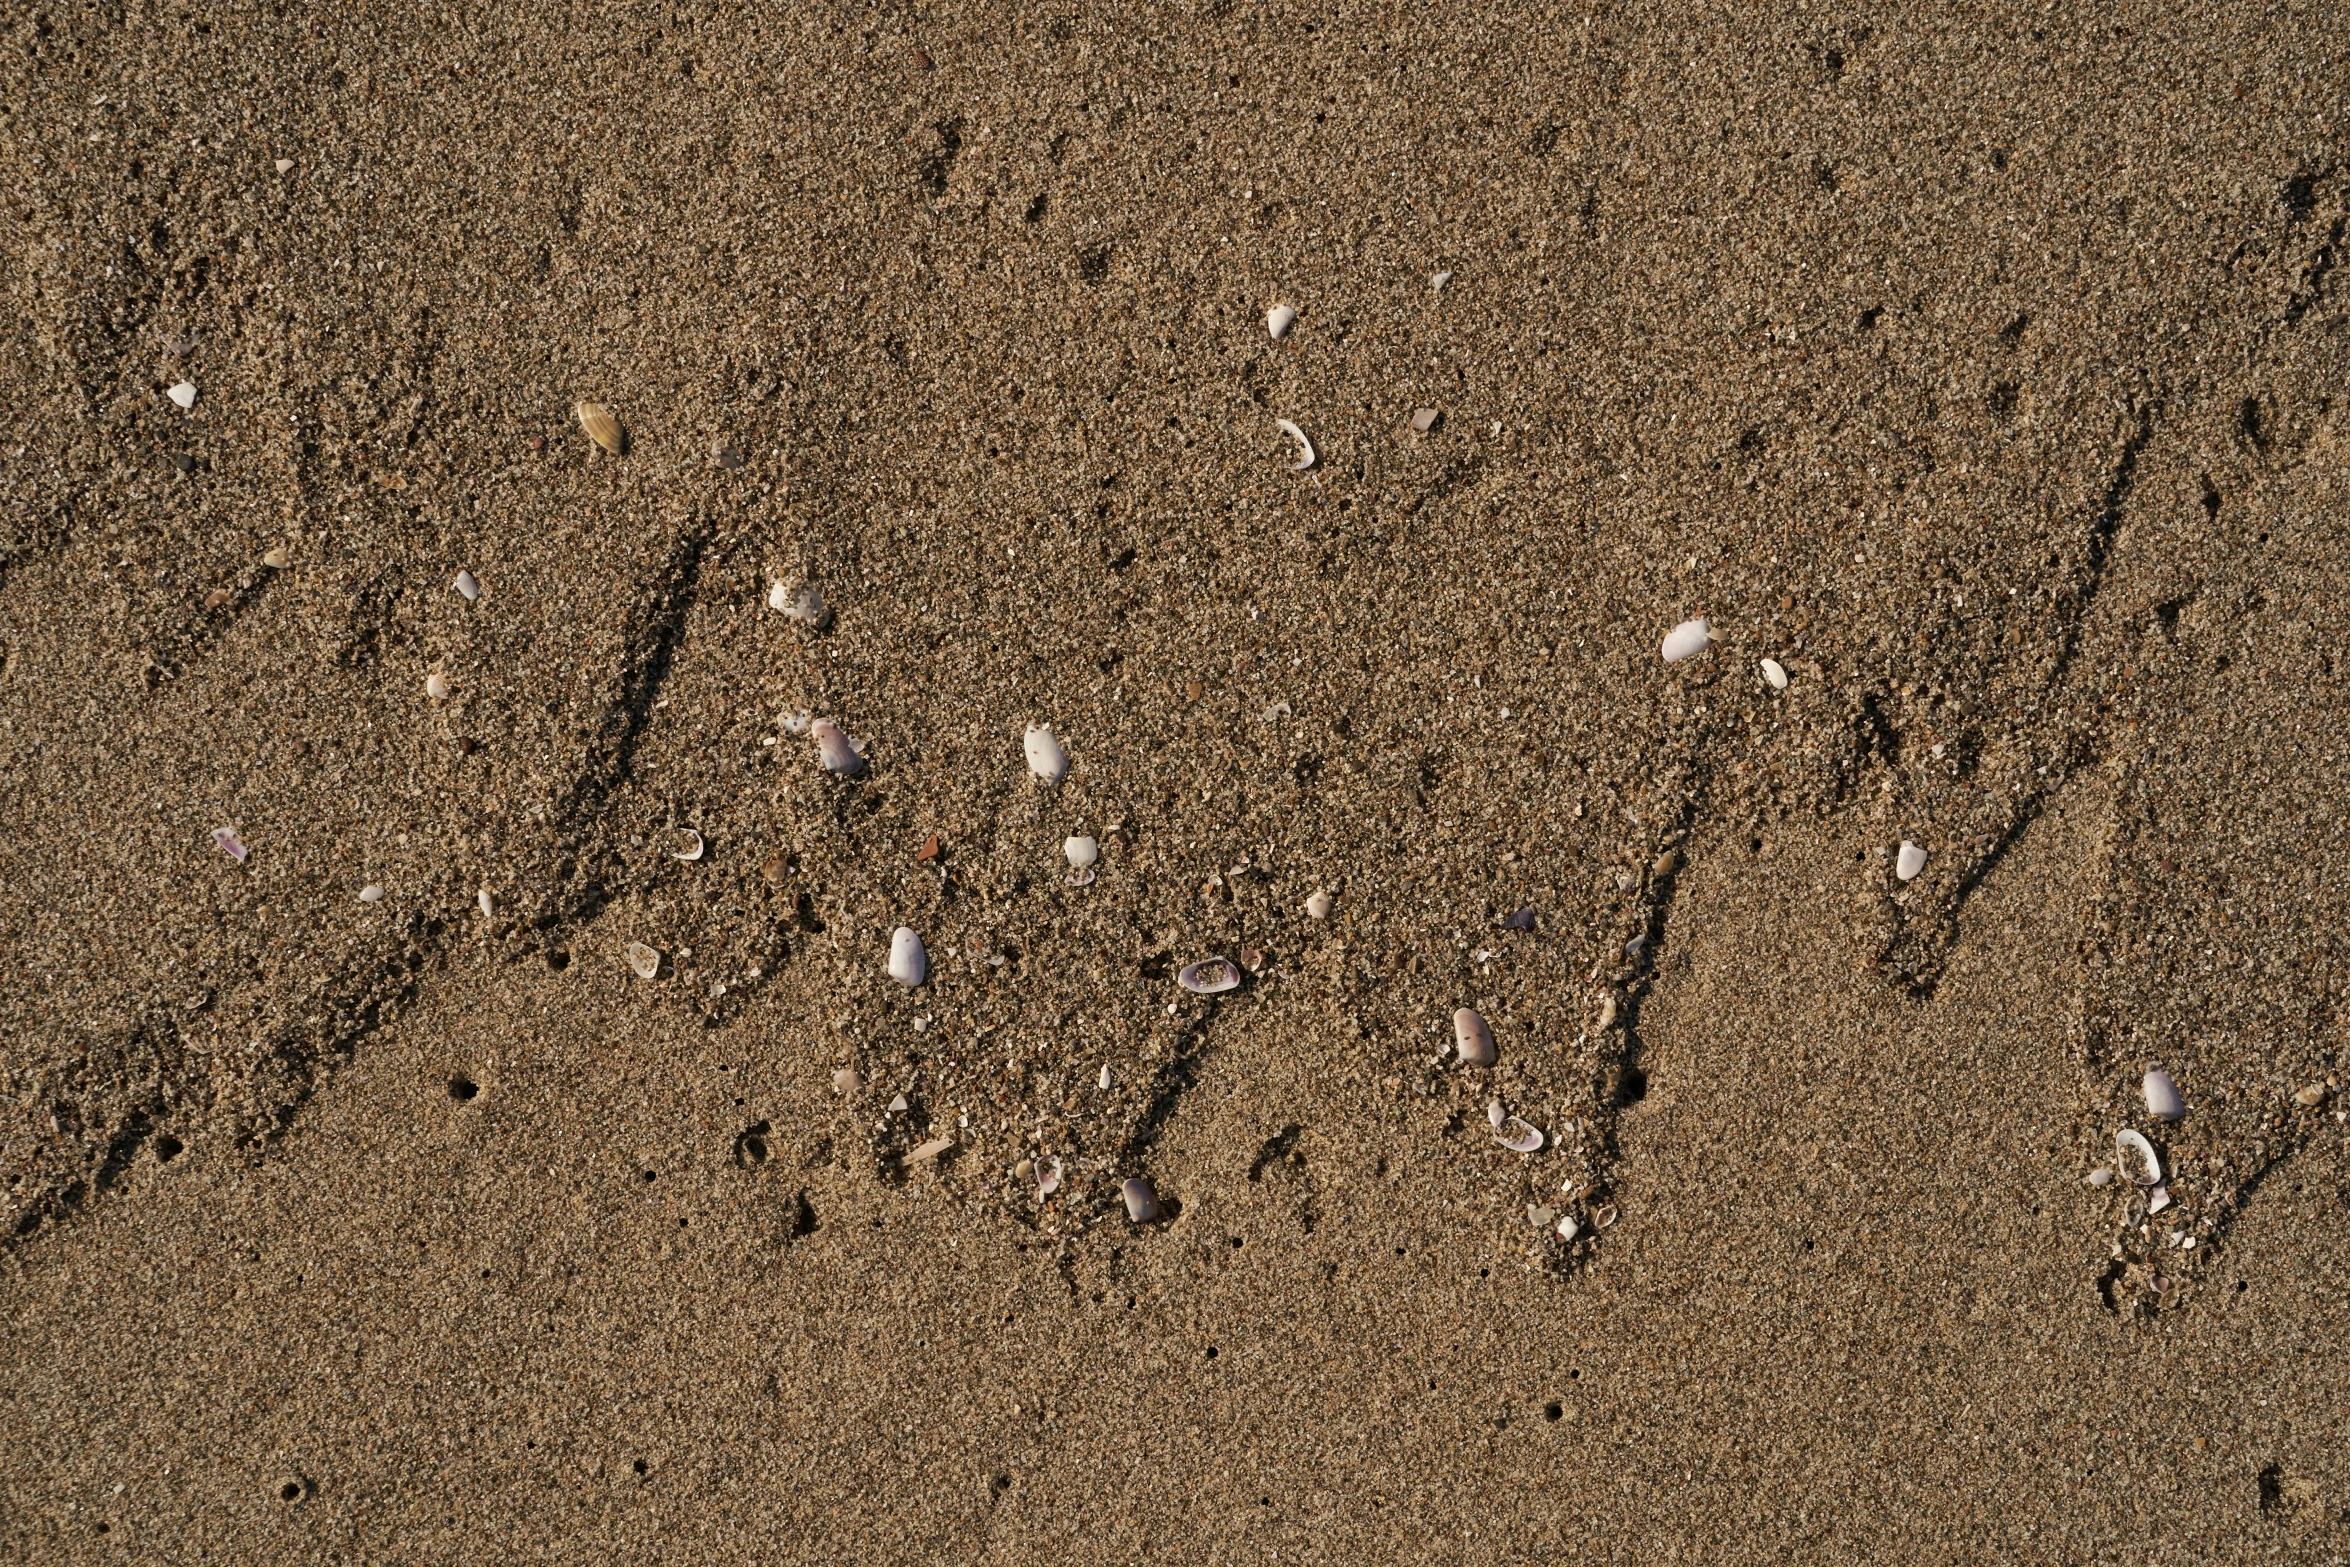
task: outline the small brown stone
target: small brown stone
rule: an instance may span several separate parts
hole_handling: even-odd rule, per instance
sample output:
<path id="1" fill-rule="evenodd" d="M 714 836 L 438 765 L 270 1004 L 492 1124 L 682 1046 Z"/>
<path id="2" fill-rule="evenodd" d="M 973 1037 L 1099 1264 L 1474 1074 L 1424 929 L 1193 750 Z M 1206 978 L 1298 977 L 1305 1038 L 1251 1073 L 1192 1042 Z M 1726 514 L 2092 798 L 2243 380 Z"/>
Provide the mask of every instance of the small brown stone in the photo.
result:
<path id="1" fill-rule="evenodd" d="M 934 63 L 931 56 L 918 45 L 909 49 L 907 57 L 915 70 L 925 72 L 934 69 Z"/>
<path id="2" fill-rule="evenodd" d="M 940 840 L 936 834 L 931 834 L 916 852 L 916 858 L 921 861 L 929 861 L 938 858 L 941 852 Z"/>
<path id="3" fill-rule="evenodd" d="M 786 878 L 787 866 L 785 858 L 779 854 L 768 859 L 763 866 L 763 875 L 770 884 L 780 886 Z"/>

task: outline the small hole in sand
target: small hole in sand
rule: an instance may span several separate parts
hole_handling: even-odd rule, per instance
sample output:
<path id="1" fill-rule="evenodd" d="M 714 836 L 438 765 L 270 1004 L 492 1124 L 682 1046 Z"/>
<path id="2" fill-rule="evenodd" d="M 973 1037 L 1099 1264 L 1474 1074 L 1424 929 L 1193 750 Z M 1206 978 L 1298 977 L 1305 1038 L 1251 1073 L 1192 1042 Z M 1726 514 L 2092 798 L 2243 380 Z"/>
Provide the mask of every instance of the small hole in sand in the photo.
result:
<path id="1" fill-rule="evenodd" d="M 184 1149 L 184 1144 L 177 1138 L 169 1134 L 161 1134 L 155 1138 L 153 1146 L 158 1160 L 167 1163 L 176 1158 Z"/>
<path id="2" fill-rule="evenodd" d="M 1210 1346 L 1206 1352 L 1207 1358 L 1211 1360 L 1218 1358 L 1219 1352 L 1218 1348 L 1214 1346 Z"/>
<path id="3" fill-rule="evenodd" d="M 560 972 L 568 968 L 571 956 L 566 949 L 548 949 L 546 961 L 551 971 Z"/>
<path id="4" fill-rule="evenodd" d="M 1563 1418 L 1563 1405 L 1557 1401 L 1551 1401 L 1544 1406 L 1544 1416 L 1547 1421 L 1556 1422 Z"/>
<path id="5" fill-rule="evenodd" d="M 650 1169 L 647 1169 L 642 1172 L 642 1180 L 647 1183 L 651 1183 L 655 1181 L 658 1173 Z"/>
<path id="6" fill-rule="evenodd" d="M 640 1459 L 635 1460 L 632 1467 L 635 1473 L 641 1476 L 648 1473 L 649 1466 L 646 1460 Z"/>
<path id="7" fill-rule="evenodd" d="M 455 1075 L 448 1080 L 448 1091 L 451 1098 L 460 1102 L 470 1101 L 476 1097 L 479 1091 L 475 1082 L 463 1075 Z"/>
<path id="8" fill-rule="evenodd" d="M 1239 1236 L 1234 1236 L 1230 1238 L 1231 1246 L 1235 1249 L 1240 1249 L 1244 1243 L 1243 1238 Z"/>
<path id="9" fill-rule="evenodd" d="M 289 1503 L 299 1500 L 303 1493 L 302 1485 L 297 1481 L 289 1479 L 281 1483 L 278 1489 L 278 1495 L 281 1500 Z"/>

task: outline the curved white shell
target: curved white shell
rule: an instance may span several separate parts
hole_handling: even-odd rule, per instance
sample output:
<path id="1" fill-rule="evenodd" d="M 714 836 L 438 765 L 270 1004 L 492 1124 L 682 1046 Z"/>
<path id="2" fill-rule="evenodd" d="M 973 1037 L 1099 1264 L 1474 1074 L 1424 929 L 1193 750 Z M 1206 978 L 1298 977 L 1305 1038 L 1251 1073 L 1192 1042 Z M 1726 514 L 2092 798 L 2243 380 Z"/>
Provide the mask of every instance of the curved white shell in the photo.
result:
<path id="1" fill-rule="evenodd" d="M 382 901 L 386 895 L 383 887 L 376 884 L 370 884 L 361 890 L 358 896 L 361 902 L 370 904 Z"/>
<path id="2" fill-rule="evenodd" d="M 630 968 L 641 979 L 652 980 L 658 973 L 662 956 L 657 950 L 638 942 L 630 942 L 623 948 Z"/>
<path id="3" fill-rule="evenodd" d="M 1496 1099 L 1488 1103 L 1488 1123 L 1498 1132 L 1509 1118 L 1500 1100 Z"/>
<path id="4" fill-rule="evenodd" d="M 851 744 L 845 732 L 830 719 L 818 719 L 811 724 L 810 731 L 818 745 L 821 764 L 827 771 L 853 777 L 861 772 L 865 765 L 864 759 Z"/>
<path id="5" fill-rule="evenodd" d="M 1297 310 L 1286 305 L 1273 307 L 1267 317 L 1267 327 L 1271 338 L 1276 341 L 1283 340 L 1297 318 Z"/>
<path id="6" fill-rule="evenodd" d="M 951 1133 L 922 1142 L 908 1152 L 903 1162 L 907 1164 L 918 1164 L 933 1161 L 955 1146 L 955 1139 Z"/>
<path id="7" fill-rule="evenodd" d="M 450 693 L 450 683 L 445 673 L 433 672 L 426 677 L 425 688 L 428 698 L 434 700 L 444 700 Z"/>
<path id="8" fill-rule="evenodd" d="M 1332 910 L 1335 901 L 1327 890 L 1318 890 L 1306 899 L 1305 911 L 1309 917 L 1317 920 L 1326 919 Z"/>
<path id="9" fill-rule="evenodd" d="M 184 411 L 191 409 L 197 397 L 197 389 L 193 383 L 183 380 L 170 388 L 166 394 L 172 402 Z"/>
<path id="10" fill-rule="evenodd" d="M 457 592 L 469 602 L 477 601 L 482 594 L 478 581 L 469 570 L 460 570 L 453 582 L 453 586 Z"/>
<path id="11" fill-rule="evenodd" d="M 2132 1129 L 2124 1129 L 2116 1133 L 2116 1164 L 2121 1175 L 2135 1185 L 2152 1187 L 2162 1182 L 2162 1171 L 2158 1157 L 2150 1142 L 2141 1134 Z"/>
<path id="12" fill-rule="evenodd" d="M 1665 663 L 1676 663 L 1684 661 L 1704 651 L 1714 639 L 1704 618 L 1698 618 L 1681 623 L 1672 629 L 1661 642 L 1660 651 Z"/>
<path id="13" fill-rule="evenodd" d="M 1454 1016 L 1456 1051 L 1459 1060 L 1464 1064 L 1475 1066 L 1490 1066 L 1497 1057 L 1491 1028 L 1476 1010 L 1464 1007 L 1457 1010 Z"/>
<path id="14" fill-rule="evenodd" d="M 583 429 L 600 448 L 614 455 L 621 455 L 625 444 L 625 436 L 615 415 L 605 405 L 582 400 L 575 408 L 575 415 Z"/>
<path id="15" fill-rule="evenodd" d="M 2159 1121 L 2178 1121 L 2183 1115 L 2183 1102 L 2173 1078 L 2167 1070 L 2157 1067 L 2145 1072 L 2142 1082 L 2142 1093 L 2148 1112 Z"/>
<path id="16" fill-rule="evenodd" d="M 1618 1215 L 1618 1208 L 1612 1204 L 1606 1204 L 1594 1211 L 1592 1218 L 1592 1227 L 1596 1230 L 1608 1228 L 1616 1222 Z"/>
<path id="17" fill-rule="evenodd" d="M 1025 731 L 1023 745 L 1026 762 L 1033 776 L 1042 783 L 1049 785 L 1058 783 L 1067 771 L 1068 761 L 1066 750 L 1048 724 L 1031 724 Z"/>
<path id="18" fill-rule="evenodd" d="M 1760 661 L 1760 673 L 1774 691 L 1784 691 L 1789 683 L 1789 677 L 1784 667 L 1775 660 L 1767 657 Z"/>
<path id="19" fill-rule="evenodd" d="M 1303 472 L 1312 468 L 1318 459 L 1314 446 L 1303 430 L 1294 422 L 1284 419 L 1276 419 L 1277 428 L 1296 442 L 1300 449 L 1299 459 L 1292 465 L 1293 471 Z"/>
<path id="20" fill-rule="evenodd" d="M 681 829 L 683 836 L 683 845 L 681 849 L 673 853 L 673 859 L 685 862 L 699 861 L 703 856 L 705 849 L 705 841 L 699 833 L 691 829 Z"/>
<path id="21" fill-rule="evenodd" d="M 1159 1216 L 1159 1205 L 1152 1187 L 1148 1181 L 1138 1178 L 1130 1178 L 1122 1183 L 1121 1193 L 1131 1222 L 1139 1224 L 1151 1222 Z"/>
<path id="22" fill-rule="evenodd" d="M 802 582 L 790 588 L 779 579 L 770 590 L 769 606 L 794 622 L 813 630 L 822 628 L 829 618 L 830 611 L 819 588 L 812 582 Z"/>
<path id="23" fill-rule="evenodd" d="M 2089 1172 L 2085 1182 L 2092 1187 L 2101 1187 L 2111 1184 L 2115 1178 L 2115 1172 L 2109 1167 L 2099 1167 Z"/>
<path id="24" fill-rule="evenodd" d="M 1097 841 L 1090 836 L 1072 835 L 1064 840 L 1064 854 L 1070 866 L 1078 868 L 1093 866 L 1098 861 L 1099 851 Z"/>
<path id="25" fill-rule="evenodd" d="M 910 989 L 922 984 L 927 974 L 927 954 L 919 937 L 910 927 L 900 926 L 893 933 L 886 971 L 892 980 Z"/>
<path id="26" fill-rule="evenodd" d="M 1544 1144 L 1544 1133 L 1519 1118 L 1511 1116 L 1495 1132 L 1496 1141 L 1506 1148 L 1521 1154 L 1531 1154 L 1540 1150 Z"/>
<path id="27" fill-rule="evenodd" d="M 1048 1157 L 1037 1162 L 1034 1167 L 1038 1200 L 1042 1201 L 1061 1186 L 1062 1166 L 1058 1158 Z"/>
<path id="28" fill-rule="evenodd" d="M 477 904 L 484 918 L 495 918 L 495 904 L 491 889 L 485 886 L 479 889 L 477 896 Z"/>
<path id="29" fill-rule="evenodd" d="M 1221 994 L 1237 988 L 1241 982 L 1241 972 L 1238 966 L 1223 957 L 1212 957 L 1189 965 L 1179 973 L 1178 982 L 1184 990 L 1203 995 Z"/>
<path id="30" fill-rule="evenodd" d="M 1905 882 L 1915 879 L 1924 869 L 1928 859 L 1928 851 L 1906 839 L 1900 844 L 1896 859 L 1895 873 L 1898 879 Z"/>

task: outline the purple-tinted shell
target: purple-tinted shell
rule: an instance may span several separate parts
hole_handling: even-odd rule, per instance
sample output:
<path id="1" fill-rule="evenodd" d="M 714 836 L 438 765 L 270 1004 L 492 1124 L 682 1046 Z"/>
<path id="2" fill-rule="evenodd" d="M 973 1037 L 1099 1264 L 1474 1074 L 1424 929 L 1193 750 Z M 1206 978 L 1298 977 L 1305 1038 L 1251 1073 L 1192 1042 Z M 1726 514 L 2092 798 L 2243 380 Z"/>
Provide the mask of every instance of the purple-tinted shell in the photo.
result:
<path id="1" fill-rule="evenodd" d="M 248 848 L 231 828 L 221 827 L 213 830 L 212 835 L 218 847 L 241 864 L 246 862 L 249 854 Z"/>
<path id="2" fill-rule="evenodd" d="M 1213 995 L 1235 990 L 1241 983 L 1241 969 L 1224 957 L 1212 957 L 1189 965 L 1179 973 L 1178 982 L 1184 989 L 1195 994 Z"/>

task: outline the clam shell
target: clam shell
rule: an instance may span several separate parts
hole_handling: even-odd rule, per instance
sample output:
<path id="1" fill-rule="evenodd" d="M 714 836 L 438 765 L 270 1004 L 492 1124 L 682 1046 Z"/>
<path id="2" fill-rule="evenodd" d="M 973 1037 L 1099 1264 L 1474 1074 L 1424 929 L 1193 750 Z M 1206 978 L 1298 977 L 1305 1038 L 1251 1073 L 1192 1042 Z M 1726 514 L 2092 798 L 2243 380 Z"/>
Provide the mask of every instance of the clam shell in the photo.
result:
<path id="1" fill-rule="evenodd" d="M 447 698 L 450 693 L 450 683 L 445 673 L 433 672 L 426 677 L 425 690 L 429 699 L 440 700 Z"/>
<path id="2" fill-rule="evenodd" d="M 1121 1192 L 1131 1222 L 1139 1224 L 1152 1222 L 1159 1216 L 1159 1203 L 1149 1182 L 1140 1178 L 1129 1178 L 1122 1183 Z"/>
<path id="3" fill-rule="evenodd" d="M 1267 327 L 1271 338 L 1277 342 L 1285 338 L 1297 318 L 1297 310 L 1282 304 L 1271 309 L 1267 316 Z"/>
<path id="4" fill-rule="evenodd" d="M 1184 989 L 1195 994 L 1206 995 L 1222 994 L 1238 988 L 1241 983 L 1241 969 L 1224 957 L 1212 957 L 1187 965 L 1178 976 L 1178 983 Z"/>
<path id="5" fill-rule="evenodd" d="M 481 590 L 477 580 L 469 570 L 461 570 L 454 579 L 453 586 L 457 592 L 469 602 L 477 601 L 481 595 Z"/>
<path id="6" fill-rule="evenodd" d="M 1097 841 L 1090 836 L 1074 835 L 1064 839 L 1064 854 L 1070 866 L 1080 868 L 1093 866 L 1100 856 Z"/>
<path id="7" fill-rule="evenodd" d="M 583 400 L 575 408 L 575 415 L 584 430 L 599 447 L 614 455 L 622 455 L 625 444 L 625 435 L 619 422 L 612 412 L 602 404 Z"/>
<path id="8" fill-rule="evenodd" d="M 1303 430 L 1294 422 L 1284 419 L 1276 419 L 1276 426 L 1295 441 L 1300 449 L 1300 456 L 1292 466 L 1293 471 L 1303 472 L 1312 468 L 1318 459 L 1314 446 Z"/>
<path id="9" fill-rule="evenodd" d="M 1790 682 L 1787 672 L 1776 660 L 1765 657 L 1760 662 L 1760 671 L 1767 684 L 1775 691 L 1784 691 Z"/>
<path id="10" fill-rule="evenodd" d="M 197 389 L 193 383 L 184 380 L 170 387 L 166 395 L 173 403 L 184 411 L 191 409 L 197 397 Z"/>
<path id="11" fill-rule="evenodd" d="M 382 901 L 386 895 L 385 890 L 382 886 L 375 884 L 370 884 L 361 890 L 358 896 L 361 902 L 371 904 Z"/>
<path id="12" fill-rule="evenodd" d="M 1033 1168 L 1036 1183 L 1037 1198 L 1040 1202 L 1060 1188 L 1063 1173 L 1061 1161 L 1056 1157 L 1047 1157 L 1037 1160 Z"/>
<path id="13" fill-rule="evenodd" d="M 847 735 L 837 724 L 828 719 L 817 719 L 810 725 L 810 732 L 818 744 L 820 761 L 825 770 L 846 776 L 856 776 L 865 766 L 864 759 L 851 744 Z"/>
<path id="14" fill-rule="evenodd" d="M 705 849 L 705 841 L 699 833 L 691 829 L 681 829 L 683 846 L 671 856 L 675 859 L 686 862 L 699 861 L 703 856 Z"/>
<path id="15" fill-rule="evenodd" d="M 1911 881 L 1921 874 L 1928 860 L 1927 851 L 1905 838 L 1900 845 L 1896 859 L 1895 872 L 1898 879 L 1904 882 Z"/>
<path id="16" fill-rule="evenodd" d="M 1663 639 L 1660 648 L 1662 659 L 1669 664 L 1682 662 L 1703 652 L 1714 639 L 1704 618 L 1696 618 L 1677 625 Z"/>
<path id="17" fill-rule="evenodd" d="M 1491 1066 L 1497 1057 L 1491 1028 L 1476 1010 L 1464 1007 L 1454 1013 L 1456 1053 L 1460 1063 L 1473 1066 Z"/>
<path id="18" fill-rule="evenodd" d="M 1533 1154 L 1544 1146 L 1544 1133 L 1516 1116 L 1509 1116 L 1495 1132 L 1496 1141 L 1509 1150 L 1521 1154 Z"/>
<path id="19" fill-rule="evenodd" d="M 1066 773 L 1068 762 L 1066 750 L 1048 724 L 1030 724 L 1025 731 L 1023 745 L 1027 766 L 1036 780 L 1047 785 L 1057 784 Z"/>
<path id="20" fill-rule="evenodd" d="M 2149 1114 L 2161 1121 L 2177 1121 L 2183 1117 L 2183 1102 L 2173 1078 L 2167 1070 L 2157 1067 L 2147 1071 L 2142 1080 L 2142 1095 Z"/>
<path id="21" fill-rule="evenodd" d="M 1334 901 L 1331 894 L 1325 890 L 1318 890 L 1306 899 L 1305 911 L 1309 917 L 1318 920 L 1327 919 L 1333 907 Z"/>
<path id="22" fill-rule="evenodd" d="M 2144 1136 L 2132 1129 L 2124 1129 L 2116 1133 L 2116 1165 L 2121 1176 L 2136 1185 L 2151 1187 L 2162 1181 L 2162 1171 L 2155 1149 Z"/>
<path id="23" fill-rule="evenodd" d="M 910 989 L 923 984 L 927 974 L 927 954 L 919 937 L 910 927 L 900 926 L 894 931 L 886 967 L 889 977 L 900 985 Z"/>
<path id="24" fill-rule="evenodd" d="M 623 950 L 629 966 L 639 979 L 650 980 L 657 976 L 663 956 L 656 950 L 640 942 L 628 942 Z"/>
<path id="25" fill-rule="evenodd" d="M 1606 1204 L 1595 1210 L 1592 1216 L 1592 1226 L 1594 1230 L 1601 1230 L 1612 1226 L 1618 1218 L 1618 1208 L 1612 1204 Z"/>

